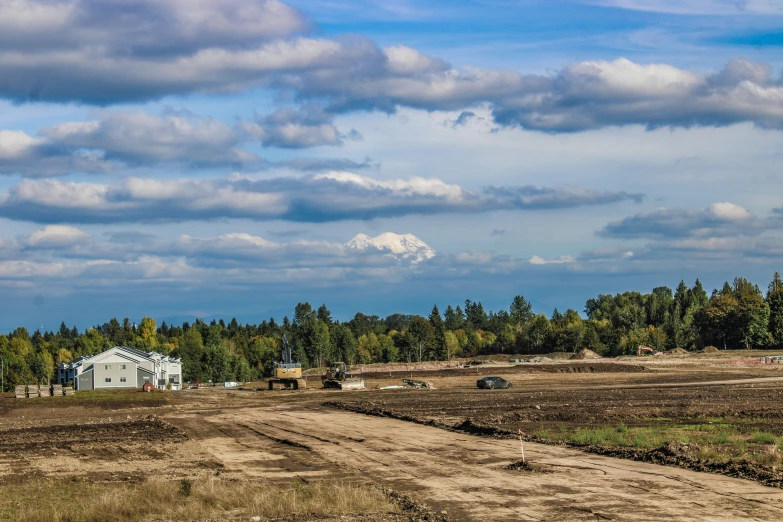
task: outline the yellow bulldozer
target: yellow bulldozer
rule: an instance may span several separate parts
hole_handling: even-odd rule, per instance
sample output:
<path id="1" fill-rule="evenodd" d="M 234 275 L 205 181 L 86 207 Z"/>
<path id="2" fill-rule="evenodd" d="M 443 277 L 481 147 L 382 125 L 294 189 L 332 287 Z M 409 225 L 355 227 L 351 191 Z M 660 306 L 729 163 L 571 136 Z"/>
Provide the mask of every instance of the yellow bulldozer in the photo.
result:
<path id="1" fill-rule="evenodd" d="M 324 388 L 330 388 L 344 390 L 361 390 L 365 389 L 364 379 L 357 377 L 353 377 L 347 370 L 347 365 L 343 362 L 334 362 L 322 377 L 322 381 Z"/>
<path id="2" fill-rule="evenodd" d="M 292 362 L 292 353 L 286 335 L 283 333 L 282 344 L 281 362 L 274 363 L 274 377 L 268 380 L 268 384 L 269 390 L 273 390 L 275 385 L 281 385 L 286 389 L 297 389 L 306 387 L 306 382 L 302 377 L 302 372 L 301 363 L 296 363 Z"/>

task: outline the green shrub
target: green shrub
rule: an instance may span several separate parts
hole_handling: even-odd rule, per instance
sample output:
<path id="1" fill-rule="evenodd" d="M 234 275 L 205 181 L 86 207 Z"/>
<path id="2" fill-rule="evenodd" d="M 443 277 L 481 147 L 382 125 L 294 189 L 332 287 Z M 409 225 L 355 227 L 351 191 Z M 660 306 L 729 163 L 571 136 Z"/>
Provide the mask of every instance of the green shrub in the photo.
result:
<path id="1" fill-rule="evenodd" d="M 753 442 L 760 444 L 773 444 L 776 442 L 776 438 L 773 434 L 768 432 L 757 431 L 752 434 L 752 438 Z"/>
<path id="2" fill-rule="evenodd" d="M 180 486 L 180 490 L 183 496 L 190 497 L 192 492 L 193 484 L 193 480 L 186 478 L 181 480 Z"/>

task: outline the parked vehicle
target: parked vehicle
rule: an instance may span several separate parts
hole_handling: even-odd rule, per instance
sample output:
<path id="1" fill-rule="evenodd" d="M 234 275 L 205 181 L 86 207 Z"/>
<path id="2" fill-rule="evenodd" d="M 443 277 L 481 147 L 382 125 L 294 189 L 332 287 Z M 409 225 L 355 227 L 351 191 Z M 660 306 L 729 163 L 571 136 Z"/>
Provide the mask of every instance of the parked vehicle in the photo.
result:
<path id="1" fill-rule="evenodd" d="M 488 377 L 485 377 L 477 381 L 477 387 L 481 389 L 506 389 L 512 387 L 512 383 L 501 378 L 496 376 L 492 376 Z"/>

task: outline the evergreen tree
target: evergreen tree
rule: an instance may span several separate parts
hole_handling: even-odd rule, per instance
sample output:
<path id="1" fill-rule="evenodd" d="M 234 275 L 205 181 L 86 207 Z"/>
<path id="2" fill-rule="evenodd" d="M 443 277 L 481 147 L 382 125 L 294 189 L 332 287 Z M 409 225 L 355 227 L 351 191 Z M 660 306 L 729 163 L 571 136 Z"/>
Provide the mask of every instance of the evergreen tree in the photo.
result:
<path id="1" fill-rule="evenodd" d="M 447 360 L 449 356 L 449 349 L 447 345 L 445 336 L 446 330 L 444 322 L 441 316 L 437 305 L 434 305 L 428 319 L 433 331 L 433 336 L 431 350 L 433 358 L 437 360 Z"/>
<path id="2" fill-rule="evenodd" d="M 41 333 L 40 330 L 36 330 L 32 335 L 31 340 L 33 347 L 37 349 L 41 349 L 44 345 L 45 341 L 44 337 Z"/>
<path id="3" fill-rule="evenodd" d="M 532 306 L 522 295 L 516 295 L 511 304 L 509 313 L 511 322 L 515 324 L 520 325 L 529 322 L 533 317 Z"/>
<path id="4" fill-rule="evenodd" d="M 319 308 L 317 312 L 317 319 L 322 322 L 326 324 L 327 326 L 331 326 L 333 322 L 330 312 L 324 303 Z"/>
<path id="5" fill-rule="evenodd" d="M 726 281 L 723 286 L 717 293 L 721 296 L 729 296 L 734 294 L 734 290 L 730 284 Z"/>
<path id="6" fill-rule="evenodd" d="M 469 299 L 465 301 L 465 310 L 466 322 L 468 326 L 474 329 L 479 329 L 483 330 L 487 328 L 488 320 L 488 316 L 484 310 L 483 305 L 479 302 L 473 302 Z"/>
<path id="7" fill-rule="evenodd" d="M 783 281 L 780 274 L 777 270 L 773 275 L 773 279 L 768 286 L 767 298 L 772 294 L 779 292 L 783 292 Z"/>
<path id="8" fill-rule="evenodd" d="M 699 279 L 697 278 L 694 285 L 693 289 L 691 290 L 690 305 L 695 306 L 697 310 L 703 308 L 709 304 L 709 298 L 706 291 L 703 286 Z"/>
<path id="9" fill-rule="evenodd" d="M 680 319 L 691 304 L 691 300 L 693 293 L 687 286 L 683 280 L 681 280 L 675 291 L 674 295 L 674 299 L 675 303 L 679 305 L 679 309 L 681 314 Z M 697 279 L 697 284 L 701 285 L 700 284 Z"/>
<path id="10" fill-rule="evenodd" d="M 464 323 L 464 318 L 461 310 L 459 305 L 455 311 L 449 304 L 444 314 L 444 325 L 446 329 L 452 331 L 457 330 L 462 328 Z"/>
<path id="11" fill-rule="evenodd" d="M 432 310 L 428 318 L 431 325 L 435 332 L 445 331 L 444 322 L 437 306 L 438 305 L 434 305 Z"/>
<path id="12" fill-rule="evenodd" d="M 71 331 L 64 322 L 61 322 L 61 324 L 59 330 L 59 335 L 64 339 L 70 339 L 71 337 Z"/>
<path id="13" fill-rule="evenodd" d="M 773 343 L 778 346 L 783 344 L 783 281 L 780 276 L 779 272 L 775 272 L 773 279 L 768 288 L 766 299 L 770 312 L 769 321 L 769 332 Z"/>

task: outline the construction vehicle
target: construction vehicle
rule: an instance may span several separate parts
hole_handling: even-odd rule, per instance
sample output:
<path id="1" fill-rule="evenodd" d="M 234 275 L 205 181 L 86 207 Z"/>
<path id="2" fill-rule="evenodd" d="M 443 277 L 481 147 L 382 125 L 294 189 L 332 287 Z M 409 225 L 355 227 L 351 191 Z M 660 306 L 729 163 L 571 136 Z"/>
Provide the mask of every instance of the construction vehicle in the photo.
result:
<path id="1" fill-rule="evenodd" d="M 330 388 L 344 390 L 361 390 L 365 389 L 364 379 L 358 377 L 354 377 L 347 370 L 347 365 L 343 362 L 334 362 L 322 377 L 322 381 L 324 388 Z"/>
<path id="2" fill-rule="evenodd" d="M 291 350 L 286 335 L 283 333 L 282 344 L 281 362 L 274 364 L 274 377 L 268 381 L 269 390 L 274 390 L 274 384 L 283 385 L 285 389 L 297 389 L 306 387 L 306 382 L 302 377 L 302 371 L 301 364 L 292 362 L 292 357 Z"/>
<path id="3" fill-rule="evenodd" d="M 659 356 L 662 355 L 662 352 L 653 349 L 649 347 L 640 345 L 638 348 L 637 352 L 637 356 L 641 356 L 643 351 L 644 352 L 649 352 L 653 355 Z"/>

